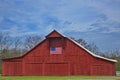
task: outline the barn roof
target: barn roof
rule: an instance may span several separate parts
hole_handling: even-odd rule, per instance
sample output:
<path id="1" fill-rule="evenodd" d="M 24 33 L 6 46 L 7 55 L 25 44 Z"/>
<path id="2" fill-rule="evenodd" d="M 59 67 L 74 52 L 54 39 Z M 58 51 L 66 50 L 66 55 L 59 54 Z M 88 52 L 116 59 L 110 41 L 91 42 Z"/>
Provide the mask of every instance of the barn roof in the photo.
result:
<path id="1" fill-rule="evenodd" d="M 64 37 L 71 41 L 81 48 L 83 49 L 91 55 L 97 58 L 103 59 L 109 61 L 113 62 L 117 62 L 117 60 L 115 60 L 103 57 L 95 54 L 84 47 L 80 44 L 73 40 L 60 33 L 55 30 L 54 30 L 46 36 L 46 38 L 51 37 L 52 34 L 57 33 L 56 37 L 60 36 L 63 37 Z M 34 47 L 30 50 L 21 56 L 19 57 L 22 57 L 29 53 L 29 52 L 38 46 L 46 40 L 45 38 L 44 40 L 39 43 Z M 18 58 L 18 57 L 17 56 L 17 58 Z"/>

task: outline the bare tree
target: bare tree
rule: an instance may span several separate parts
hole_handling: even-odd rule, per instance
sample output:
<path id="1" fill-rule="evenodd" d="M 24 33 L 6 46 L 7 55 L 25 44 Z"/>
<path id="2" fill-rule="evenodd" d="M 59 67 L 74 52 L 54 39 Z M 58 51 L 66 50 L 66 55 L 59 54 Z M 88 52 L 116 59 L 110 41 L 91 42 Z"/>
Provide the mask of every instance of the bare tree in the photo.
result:
<path id="1" fill-rule="evenodd" d="M 116 48 L 116 49 L 108 51 L 107 54 L 108 57 L 113 58 L 120 57 L 120 49 L 118 48 Z"/>
<path id="2" fill-rule="evenodd" d="M 88 47 L 88 43 L 83 39 L 79 39 L 75 41 L 77 41 L 77 42 L 86 48 Z"/>
<path id="3" fill-rule="evenodd" d="M 11 47 L 12 42 L 11 38 L 8 33 L 6 33 L 0 32 L 0 49 L 1 57 L 5 57 L 8 55 L 10 47 Z M 6 55 L 6 53 L 7 53 L 7 54 Z M 3 55 L 4 55 L 5 56 L 3 56 Z"/>
<path id="4" fill-rule="evenodd" d="M 99 49 L 94 43 L 93 41 L 92 43 L 88 44 L 86 48 L 92 52 L 96 54 L 100 55 L 100 53 L 101 53 Z"/>
<path id="5" fill-rule="evenodd" d="M 97 46 L 93 43 L 90 44 L 88 43 L 83 39 L 76 39 L 72 37 L 70 38 L 74 40 L 77 42 L 92 52 L 96 54 L 99 54 L 100 52 Z"/>
<path id="6" fill-rule="evenodd" d="M 5 49 L 6 50 L 8 50 L 9 49 L 11 44 L 12 44 L 11 38 L 8 33 L 4 33 L 0 32 L 0 47 L 1 51 Z"/>
<path id="7" fill-rule="evenodd" d="M 13 38 L 12 42 L 13 48 L 13 52 L 16 53 L 20 53 L 21 48 L 22 46 L 22 42 L 20 38 L 21 37 L 17 37 Z"/>
<path id="8" fill-rule="evenodd" d="M 42 40 L 42 38 L 41 37 L 36 35 L 31 35 L 33 36 L 27 36 L 24 43 L 26 49 L 28 50 L 32 48 Z"/>
<path id="9" fill-rule="evenodd" d="M 22 42 L 20 38 L 21 37 L 15 37 L 14 40 L 13 44 L 14 46 L 15 51 L 16 50 L 21 48 L 22 44 Z"/>
<path id="10" fill-rule="evenodd" d="M 1 31 L 0 34 L 0 51 L 4 50 L 3 49 L 3 45 L 4 35 Z"/>

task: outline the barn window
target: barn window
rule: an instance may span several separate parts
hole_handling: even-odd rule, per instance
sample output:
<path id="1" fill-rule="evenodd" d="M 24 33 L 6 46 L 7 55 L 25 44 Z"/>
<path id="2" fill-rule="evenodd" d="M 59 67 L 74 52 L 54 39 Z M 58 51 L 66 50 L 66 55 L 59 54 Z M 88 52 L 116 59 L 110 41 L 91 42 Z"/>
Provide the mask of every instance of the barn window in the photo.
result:
<path id="1" fill-rule="evenodd" d="M 50 50 L 50 54 L 62 54 L 62 38 L 60 37 L 53 37 L 55 38 L 50 38 L 49 41 Z"/>
<path id="2" fill-rule="evenodd" d="M 62 47 L 62 41 L 61 37 L 53 37 L 55 38 L 50 38 L 49 41 L 50 47 Z"/>

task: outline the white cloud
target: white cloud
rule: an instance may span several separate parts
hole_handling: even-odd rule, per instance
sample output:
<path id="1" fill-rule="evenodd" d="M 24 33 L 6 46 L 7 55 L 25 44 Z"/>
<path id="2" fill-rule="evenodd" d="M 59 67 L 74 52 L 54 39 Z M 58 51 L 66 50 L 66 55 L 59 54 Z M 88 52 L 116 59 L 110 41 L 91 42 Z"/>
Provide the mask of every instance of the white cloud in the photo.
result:
<path id="1" fill-rule="evenodd" d="M 99 18 L 99 15 L 105 15 L 109 18 L 108 19 L 114 22 L 115 21 L 120 22 L 120 14 L 119 16 L 120 12 L 118 7 L 120 6 L 114 4 L 119 4 L 119 0 L 99 0 L 101 1 L 93 0 L 56 0 L 52 0 L 48 1 L 44 0 L 35 0 L 37 1 L 29 0 L 24 0 L 18 1 L 14 0 L 16 1 L 1 1 L 0 10 L 1 13 L 0 14 L 1 17 L 6 16 L 11 20 L 17 23 L 14 25 L 21 28 L 22 29 L 17 31 L 28 31 L 31 33 L 32 31 L 29 31 L 30 30 L 25 27 L 30 27 L 25 25 L 29 23 L 33 23 L 37 25 L 37 27 L 39 27 L 41 31 L 46 31 L 47 32 L 52 30 L 55 29 L 62 31 L 77 31 L 82 32 L 93 31 L 99 28 L 95 26 L 89 26 L 93 23 Z M 54 17 L 60 22 L 56 22 L 52 23 L 52 19 L 51 18 L 51 22 L 47 22 L 46 18 L 44 17 Z M 111 5 L 108 3 L 112 3 L 110 2 L 113 1 L 113 4 Z M 45 27 L 47 29 L 45 30 L 41 27 Z M 69 22 L 69 24 L 65 24 L 65 22 Z M 107 22 L 106 25 L 110 23 L 108 22 Z M 114 27 L 114 24 L 113 26 L 110 27 Z M 101 26 L 103 26 L 102 23 Z M 2 20 L 1 18 L 0 21 Z M 34 32 L 37 33 L 34 31 L 32 32 Z M 57 24 L 54 24 L 55 23 Z"/>
<path id="2" fill-rule="evenodd" d="M 120 12 L 119 8 L 120 6 L 120 0 L 100 0 L 98 1 L 94 0 L 91 2 L 93 3 L 89 5 L 99 10 L 99 12 L 106 15 L 106 17 L 107 15 L 109 19 L 110 18 L 112 20 L 120 22 L 120 14 L 119 16 Z"/>

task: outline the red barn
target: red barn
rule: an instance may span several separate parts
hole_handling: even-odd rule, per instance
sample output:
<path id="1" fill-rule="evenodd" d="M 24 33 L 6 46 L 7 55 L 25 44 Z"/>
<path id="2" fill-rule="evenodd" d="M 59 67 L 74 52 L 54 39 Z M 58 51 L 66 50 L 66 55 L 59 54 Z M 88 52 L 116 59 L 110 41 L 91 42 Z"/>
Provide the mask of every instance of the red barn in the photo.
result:
<path id="1" fill-rule="evenodd" d="M 102 57 L 95 54 L 94 54 L 76 42 L 66 37 L 54 30 L 54 31 L 47 35 L 45 39 L 29 51 L 27 53 L 20 57 L 7 59 L 3 59 L 2 62 L 2 75 L 5 76 L 16 76 L 20 75 L 25 76 L 58 76 L 77 75 L 107 75 L 111 76 L 116 75 L 115 64 L 116 60 L 114 60 Z"/>

